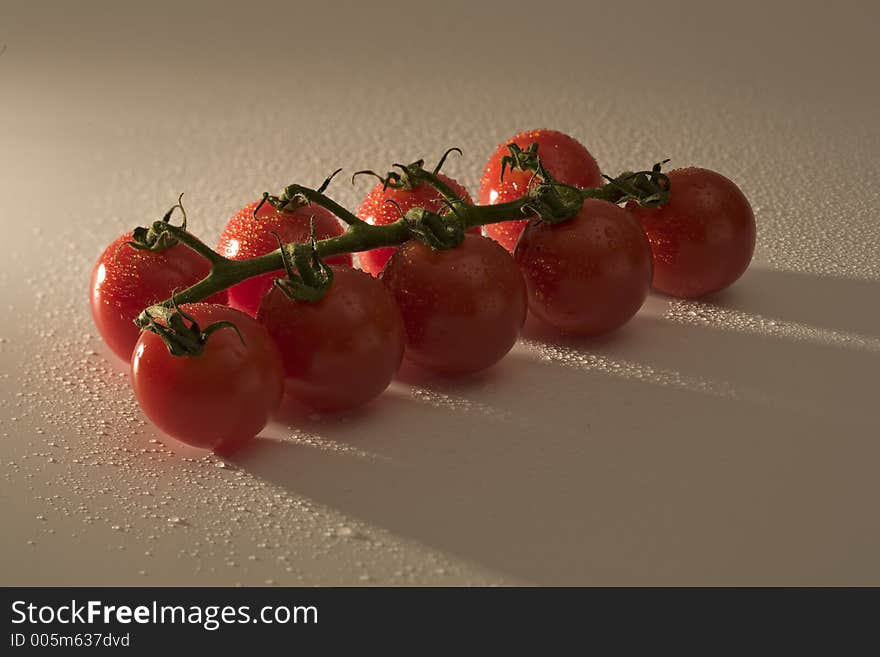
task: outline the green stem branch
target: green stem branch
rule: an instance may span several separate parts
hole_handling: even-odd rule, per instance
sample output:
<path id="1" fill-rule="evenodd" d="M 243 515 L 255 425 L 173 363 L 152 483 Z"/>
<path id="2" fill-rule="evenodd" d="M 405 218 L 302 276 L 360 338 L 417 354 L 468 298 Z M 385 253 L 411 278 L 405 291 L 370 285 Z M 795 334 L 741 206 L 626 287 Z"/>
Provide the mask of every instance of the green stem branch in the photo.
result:
<path id="1" fill-rule="evenodd" d="M 465 203 L 436 175 L 423 171 L 424 180 L 436 189 L 454 207 L 456 215 L 466 228 L 526 218 L 534 215 L 532 210 L 541 207 L 553 221 L 561 221 L 574 216 L 586 198 L 597 198 L 616 203 L 633 197 L 634 193 L 643 194 L 639 189 L 630 193 L 624 186 L 634 174 L 625 174 L 600 187 L 581 189 L 559 183 L 544 184 L 541 190 L 532 190 L 521 198 L 501 204 L 481 206 Z M 282 270 L 284 263 L 280 248 L 264 255 L 244 260 L 231 260 L 219 254 L 183 228 L 159 220 L 153 224 L 154 229 L 167 231 L 178 241 L 204 257 L 211 263 L 210 272 L 204 279 L 157 305 L 165 308 L 200 301 L 251 277 Z M 414 237 L 412 218 L 408 217 L 386 225 L 370 225 L 319 191 L 292 184 L 283 191 L 282 202 L 300 197 L 327 209 L 349 225 L 342 235 L 318 241 L 315 246 L 321 258 L 342 254 L 366 251 L 376 248 L 397 246 Z M 136 322 L 143 328 L 150 320 L 146 308 Z M 283 246 L 289 251 L 312 246 L 291 243 Z"/>
<path id="2" fill-rule="evenodd" d="M 233 262 L 214 250 L 184 228 L 167 223 L 163 221 L 155 221 L 152 228 L 157 232 L 162 231 L 169 234 L 176 240 L 207 259 L 212 265 L 212 269 Z"/>
<path id="3" fill-rule="evenodd" d="M 296 197 L 301 197 L 306 199 L 309 203 L 313 203 L 327 209 L 345 223 L 351 226 L 358 225 L 369 225 L 344 207 L 318 190 L 316 190 L 299 185 L 291 185 L 286 187 L 283 193 L 282 198 L 292 199 Z"/>

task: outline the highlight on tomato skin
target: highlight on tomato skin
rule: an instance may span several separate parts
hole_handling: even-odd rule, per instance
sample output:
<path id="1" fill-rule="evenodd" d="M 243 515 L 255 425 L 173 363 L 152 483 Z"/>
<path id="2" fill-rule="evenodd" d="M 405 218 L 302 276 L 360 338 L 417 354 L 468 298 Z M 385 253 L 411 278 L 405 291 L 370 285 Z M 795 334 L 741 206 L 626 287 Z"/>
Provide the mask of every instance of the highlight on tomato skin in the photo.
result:
<path id="1" fill-rule="evenodd" d="M 526 317 L 526 290 L 520 271 L 510 254 L 495 241 L 483 236 L 467 235 L 459 246 L 438 252 L 415 240 L 407 241 L 395 252 L 382 271 L 380 278 L 390 291 L 400 308 L 406 330 L 406 358 L 418 366 L 433 373 L 448 376 L 471 374 L 492 366 L 504 357 L 515 344 Z"/>
<path id="2" fill-rule="evenodd" d="M 538 155 L 543 166 L 560 182 L 584 188 L 599 186 L 603 181 L 599 167 L 591 153 L 577 140 L 559 131 L 547 129 L 536 129 L 519 133 L 499 144 L 490 156 L 481 176 L 478 200 L 481 205 L 493 205 L 514 200 L 528 193 L 529 183 L 533 178 L 533 172 L 507 169 L 501 181 L 502 158 L 510 153 L 506 145 L 513 142 L 525 150 L 531 143 L 538 143 Z M 510 221 L 485 225 L 485 234 L 497 241 L 509 251 L 513 252 L 517 240 L 524 229 L 528 220 L 513 216 Z"/>
<path id="3" fill-rule="evenodd" d="M 292 212 L 278 211 L 269 203 L 264 203 L 254 219 L 253 212 L 261 201 L 255 201 L 245 206 L 229 219 L 218 241 L 217 251 L 222 255 L 233 260 L 241 260 L 266 254 L 278 248 L 278 243 L 273 233 L 277 234 L 284 243 L 297 242 L 307 242 L 310 236 L 310 220 L 314 219 L 317 240 L 339 236 L 344 232 L 344 228 L 333 214 L 324 208 L 314 204 L 298 208 Z M 229 305 L 255 317 L 261 298 L 271 289 L 273 279 L 283 275 L 283 269 L 247 279 L 228 289 Z M 353 260 L 351 254 L 342 254 L 326 259 L 329 264 L 351 265 Z"/>
<path id="4" fill-rule="evenodd" d="M 719 173 L 704 168 L 690 167 L 669 171 L 670 197 L 666 204 L 656 209 L 643 208 L 631 202 L 625 207 L 643 226 L 651 245 L 654 264 L 653 289 L 669 295 L 684 298 L 698 298 L 723 290 L 739 279 L 749 266 L 754 253 L 756 234 L 756 226 L 753 211 L 746 197 L 735 183 Z"/>
<path id="5" fill-rule="evenodd" d="M 639 224 L 625 209 L 603 200 L 587 199 L 576 216 L 559 224 L 530 220 L 516 246 L 515 259 L 523 274 L 528 292 L 529 311 L 544 323 L 563 333 L 582 336 L 596 336 L 618 329 L 633 317 L 643 304 L 649 292 L 652 274 L 651 250 L 646 237 Z"/>
<path id="6" fill-rule="evenodd" d="M 184 289 L 196 283 L 209 273 L 210 265 L 207 260 L 184 245 L 179 243 L 160 251 L 137 249 L 126 243 L 133 239 L 130 231 L 119 237 L 104 250 L 94 266 L 90 283 L 90 308 L 95 325 L 106 344 L 120 358 L 129 361 L 140 332 L 134 321 L 144 308 L 169 298 L 173 292 Z M 224 304 L 227 299 L 226 291 L 221 291 L 209 298 L 208 302 Z"/>
<path id="7" fill-rule="evenodd" d="M 285 373 L 285 389 L 289 396 L 304 405 L 323 412 L 333 412 L 351 409 L 366 403 L 379 395 L 388 387 L 401 364 L 405 342 L 403 321 L 394 300 L 379 280 L 362 271 L 346 266 L 332 265 L 333 280 L 322 298 L 315 302 L 293 300 L 276 286 L 262 299 L 256 319 L 264 325 L 278 346 Z"/>
<path id="8" fill-rule="evenodd" d="M 441 214 L 448 209 L 440 194 L 428 184 L 423 184 L 410 190 L 388 187 L 383 189 L 384 183 L 378 182 L 363 199 L 357 213 L 358 217 L 372 225 L 385 225 L 396 221 L 409 210 L 415 207 L 421 207 L 432 212 Z M 359 268 L 377 277 L 397 247 L 382 247 L 358 253 Z M 472 199 L 466 188 L 454 179 L 439 172 L 438 177 L 444 182 L 461 198 L 468 203 L 473 203 Z M 468 233 L 480 235 L 482 229 L 478 226 L 467 229 Z"/>
<path id="9" fill-rule="evenodd" d="M 193 317 L 203 329 L 214 322 L 231 321 L 239 329 L 223 328 L 214 332 L 208 337 L 203 353 L 197 356 L 172 356 L 160 336 L 147 330 L 141 333 L 131 357 L 131 381 L 138 403 L 151 422 L 168 435 L 191 446 L 228 453 L 245 445 L 262 430 L 278 407 L 283 393 L 283 372 L 279 353 L 272 339 L 264 327 L 246 314 L 226 306 L 204 303 L 184 304 L 181 309 Z"/>

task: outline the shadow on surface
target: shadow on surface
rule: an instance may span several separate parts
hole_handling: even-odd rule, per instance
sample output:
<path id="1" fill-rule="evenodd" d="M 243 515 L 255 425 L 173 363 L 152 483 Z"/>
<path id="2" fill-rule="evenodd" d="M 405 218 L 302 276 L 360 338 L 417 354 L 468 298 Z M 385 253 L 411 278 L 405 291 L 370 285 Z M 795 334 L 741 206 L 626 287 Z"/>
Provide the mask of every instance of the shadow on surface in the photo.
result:
<path id="1" fill-rule="evenodd" d="M 880 337 L 880 281 L 818 276 L 813 274 L 774 270 L 753 266 L 744 275 L 741 280 L 726 290 L 705 299 L 707 303 L 731 309 L 760 315 L 766 318 L 777 319 L 804 324 L 819 328 L 856 333 L 872 337 Z"/>
<path id="2" fill-rule="evenodd" d="M 875 466 L 880 456 L 871 392 L 880 356 L 826 346 L 668 322 L 642 315 L 616 335 L 588 342 L 568 341 L 520 346 L 478 385 L 428 379 L 405 371 L 407 380 L 463 402 L 465 411 L 428 403 L 402 389 L 377 401 L 377 406 L 350 422 L 323 418 L 287 419 L 306 431 L 386 458 L 364 460 L 275 440 L 263 440 L 235 460 L 245 470 L 359 519 L 501 572 L 515 581 L 548 584 L 615 584 L 880 583 L 880 568 L 864 571 L 880 547 L 880 523 L 872 511 L 877 492 Z M 790 306 L 784 319 L 806 322 L 811 315 Z M 748 305 L 748 287 L 737 291 L 743 311 L 762 312 Z M 816 303 L 810 294 L 801 293 L 805 304 Z"/>

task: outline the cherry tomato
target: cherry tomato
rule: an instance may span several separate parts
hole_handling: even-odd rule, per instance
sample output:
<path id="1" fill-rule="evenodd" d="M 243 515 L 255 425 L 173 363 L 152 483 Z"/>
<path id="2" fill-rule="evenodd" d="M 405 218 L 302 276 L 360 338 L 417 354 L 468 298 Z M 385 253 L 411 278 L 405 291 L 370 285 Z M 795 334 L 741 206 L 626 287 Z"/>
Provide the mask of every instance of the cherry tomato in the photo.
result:
<path id="1" fill-rule="evenodd" d="M 577 215 L 568 221 L 552 224 L 533 219 L 529 222 L 517 244 L 515 258 L 525 278 L 530 311 L 541 320 L 563 332 L 589 336 L 601 334 L 620 327 L 638 311 L 648 294 L 652 272 L 651 253 L 648 241 L 638 222 L 625 209 L 605 201 L 588 198 Z"/>
<path id="2" fill-rule="evenodd" d="M 131 356 L 131 377 L 136 398 L 147 417 L 160 429 L 171 436 L 194 447 L 228 451 L 239 447 L 258 434 L 278 407 L 283 391 L 283 372 L 278 350 L 265 328 L 248 315 L 225 306 L 203 303 L 182 305 L 182 310 L 194 317 L 203 330 L 216 321 L 231 321 L 238 327 L 241 337 L 231 328 L 219 328 L 208 337 L 203 353 L 197 356 L 173 356 L 159 336 L 149 331 L 143 331 Z"/>
<path id="3" fill-rule="evenodd" d="M 293 300 L 275 285 L 262 300 L 256 318 L 265 326 L 279 347 L 286 377 L 285 386 L 287 393 L 298 401 L 319 411 L 340 411 L 361 405 L 377 396 L 387 388 L 400 365 L 404 349 L 404 330 L 400 313 L 391 296 L 380 281 L 361 271 L 349 267 L 333 265 L 333 281 L 322 298 L 316 302 Z"/>
<path id="4" fill-rule="evenodd" d="M 157 252 L 137 249 L 125 243 L 132 240 L 132 232 L 127 232 L 106 248 L 93 268 L 90 289 L 90 302 L 93 319 L 100 334 L 111 350 L 121 358 L 129 360 L 140 331 L 133 321 L 146 307 L 169 298 L 173 292 L 183 290 L 205 277 L 211 269 L 208 261 L 184 245 L 178 244 Z M 210 302 L 224 304 L 227 296 L 225 291 L 211 297 Z"/>
<path id="5" fill-rule="evenodd" d="M 538 143 L 538 154 L 544 167 L 560 182 L 582 187 L 594 187 L 602 184 L 602 177 L 596 161 L 584 146 L 570 136 L 554 130 L 540 129 L 519 133 L 499 145 L 491 155 L 481 177 L 479 193 L 479 203 L 492 205 L 512 201 L 528 193 L 528 185 L 533 176 L 531 172 L 506 169 L 503 182 L 501 178 L 502 158 L 510 153 L 506 145 L 512 142 L 525 149 L 532 143 Z M 512 221 L 486 225 L 485 233 L 500 243 L 509 251 L 513 252 L 517 241 L 528 220 L 514 217 Z"/>
<path id="6" fill-rule="evenodd" d="M 357 214 L 362 219 L 371 225 L 385 225 L 398 220 L 401 214 L 415 207 L 421 207 L 432 212 L 442 213 L 446 207 L 440 195 L 433 187 L 425 184 L 410 190 L 388 188 L 383 190 L 383 184 L 379 183 L 364 197 Z M 361 269 L 377 277 L 397 247 L 383 247 L 360 253 L 358 257 Z M 443 174 L 438 174 L 439 178 L 445 182 L 456 194 L 468 203 L 472 203 L 472 199 L 466 189 L 455 180 Z M 471 227 L 467 232 L 479 235 L 481 231 L 479 227 Z M 393 200 L 400 208 L 387 201 Z"/>
<path id="7" fill-rule="evenodd" d="M 317 240 L 333 237 L 343 234 L 344 230 L 337 218 L 327 210 L 317 205 L 304 206 L 292 212 L 278 212 L 268 202 L 262 206 L 254 220 L 253 211 L 260 201 L 256 201 L 244 207 L 231 218 L 221 233 L 217 248 L 220 254 L 235 260 L 241 260 L 266 254 L 278 248 L 278 243 L 272 233 L 278 234 L 283 242 L 307 242 L 310 235 L 310 218 L 314 217 Z M 247 279 L 228 289 L 229 305 L 255 317 L 261 298 L 271 289 L 273 279 L 283 275 L 283 269 Z M 353 256 L 347 254 L 328 257 L 327 263 L 351 265 Z"/>
<path id="8" fill-rule="evenodd" d="M 746 270 L 754 254 L 756 227 L 751 206 L 739 188 L 727 178 L 711 170 L 693 167 L 669 171 L 670 199 L 664 206 L 654 209 L 643 208 L 631 202 L 626 207 L 641 223 L 648 236 L 653 253 L 654 265 L 653 287 L 660 292 L 679 297 L 697 298 L 722 290 L 736 281 Z"/>
<path id="9" fill-rule="evenodd" d="M 526 317 L 526 294 L 522 276 L 512 257 L 496 242 L 483 236 L 467 235 L 460 245 L 448 250 L 436 251 L 418 241 L 405 242 L 392 256 L 381 273 L 381 279 L 391 292 L 401 310 L 406 330 L 406 357 L 420 367 L 444 375 L 467 374 L 487 368 L 501 359 L 514 345 Z"/>

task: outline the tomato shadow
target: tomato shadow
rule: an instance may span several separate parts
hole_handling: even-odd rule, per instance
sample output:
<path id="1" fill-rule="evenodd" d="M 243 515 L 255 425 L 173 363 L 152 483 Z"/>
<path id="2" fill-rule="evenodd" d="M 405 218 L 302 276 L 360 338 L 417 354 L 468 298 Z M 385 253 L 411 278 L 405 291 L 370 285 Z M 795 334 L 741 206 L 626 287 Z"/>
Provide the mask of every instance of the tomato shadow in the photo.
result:
<path id="1" fill-rule="evenodd" d="M 395 380 L 411 386 L 422 386 L 431 388 L 454 389 L 460 391 L 479 388 L 496 383 L 504 376 L 502 367 L 494 367 L 478 372 L 461 376 L 446 376 L 433 373 L 420 367 L 405 359 L 395 377 Z"/>
<path id="2" fill-rule="evenodd" d="M 382 402 L 381 398 L 347 411 L 336 413 L 323 413 L 310 408 L 285 395 L 282 399 L 280 406 L 273 416 L 273 422 L 302 429 L 313 428 L 319 428 L 328 424 L 344 424 L 368 421 L 370 416 L 376 413 L 381 413 Z"/>
<path id="3" fill-rule="evenodd" d="M 388 393 L 349 419 L 291 418 L 289 423 L 330 443 L 360 450 L 329 450 L 291 442 L 281 430 L 236 457 L 236 465 L 272 483 L 367 523 L 478 565 L 510 582 L 548 584 L 880 584 L 880 567 L 866 569 L 880 547 L 880 526 L 873 512 L 880 445 L 876 439 L 874 380 L 880 364 L 880 351 L 756 331 L 670 321 L 663 316 L 668 300 L 656 298 L 620 332 L 591 341 L 558 337 L 529 321 L 522 341 L 504 361 L 480 378 L 458 382 L 406 369 Z M 767 277 L 745 279 L 736 293 L 711 300 L 740 310 L 822 325 L 823 316 L 790 301 L 772 308 L 763 289 L 750 301 L 751 289 Z M 870 313 L 861 311 L 825 325 L 852 330 L 870 328 Z M 811 277 L 785 275 L 775 288 L 779 293 Z M 819 303 L 814 296 L 801 292 L 802 304 Z M 841 313 L 847 303 L 829 306 Z"/>
<path id="4" fill-rule="evenodd" d="M 823 329 L 847 332 L 880 338 L 880 305 L 876 301 L 880 296 L 880 281 L 818 275 L 807 273 L 771 269 L 765 266 L 753 265 L 736 284 L 721 292 L 705 298 L 700 301 L 724 308 L 758 315 L 770 319 L 777 319 Z"/>

